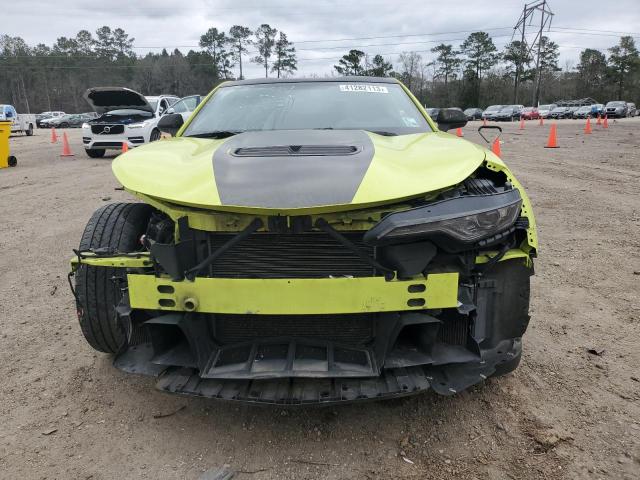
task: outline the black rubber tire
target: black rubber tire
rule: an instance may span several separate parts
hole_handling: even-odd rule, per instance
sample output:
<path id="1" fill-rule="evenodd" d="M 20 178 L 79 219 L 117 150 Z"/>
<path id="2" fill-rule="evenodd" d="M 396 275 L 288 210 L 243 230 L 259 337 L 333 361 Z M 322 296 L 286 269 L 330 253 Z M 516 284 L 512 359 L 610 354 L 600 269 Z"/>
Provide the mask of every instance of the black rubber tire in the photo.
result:
<path id="1" fill-rule="evenodd" d="M 28 128 L 25 132 L 27 136 L 32 136 L 34 132 L 33 131 L 33 125 L 31 124 L 29 124 Z"/>
<path id="2" fill-rule="evenodd" d="M 59 125 L 59 128 L 68 128 L 69 126 L 69 124 L 65 122 L 64 122 Z"/>
<path id="3" fill-rule="evenodd" d="M 90 157 L 93 158 L 100 158 L 104 157 L 105 153 L 105 149 L 85 149 L 86 154 Z"/>
<path id="4" fill-rule="evenodd" d="M 126 283 L 126 275 L 124 269 L 114 268 L 94 267 L 81 265 L 76 273 L 75 280 L 79 323 L 86 340 L 96 350 L 107 353 L 116 353 L 125 341 L 124 333 L 117 321 L 115 310 L 121 299 L 121 289 Z M 80 250 L 105 247 L 124 253 L 138 251 L 141 247 L 139 239 L 145 233 L 152 210 L 151 206 L 141 203 L 116 203 L 103 206 L 94 213 L 86 226 L 79 245 Z"/>
<path id="5" fill-rule="evenodd" d="M 16 167 L 17 165 L 17 158 L 14 156 L 9 156 L 8 159 L 8 166 L 11 167 Z"/>
<path id="6" fill-rule="evenodd" d="M 158 129 L 154 129 L 151 133 L 149 142 L 153 142 L 159 140 L 161 137 L 161 133 Z"/>

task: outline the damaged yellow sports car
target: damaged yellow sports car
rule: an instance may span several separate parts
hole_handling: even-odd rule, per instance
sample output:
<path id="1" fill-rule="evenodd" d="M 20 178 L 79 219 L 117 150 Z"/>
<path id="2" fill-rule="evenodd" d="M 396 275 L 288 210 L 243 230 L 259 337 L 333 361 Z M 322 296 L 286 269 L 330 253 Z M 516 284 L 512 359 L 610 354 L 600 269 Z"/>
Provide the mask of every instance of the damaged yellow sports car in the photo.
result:
<path id="1" fill-rule="evenodd" d="M 158 376 L 157 388 L 170 392 L 236 401 L 285 405 L 320 404 L 398 397 L 432 389 L 442 395 L 454 394 L 489 377 L 508 373 L 518 366 L 528 320 L 530 281 L 537 249 L 536 225 L 528 197 L 504 163 L 487 149 L 445 132 L 466 124 L 463 112 L 442 109 L 434 122 L 404 85 L 391 78 L 346 77 L 326 79 L 247 80 L 223 83 L 210 94 L 184 124 L 181 114 L 164 115 L 158 128 L 174 137 L 139 147 L 117 157 L 112 166 L 117 179 L 139 202 L 110 204 L 98 209 L 89 221 L 74 256 L 70 276 L 82 331 L 92 348 L 114 355 L 114 366 L 128 372 Z"/>

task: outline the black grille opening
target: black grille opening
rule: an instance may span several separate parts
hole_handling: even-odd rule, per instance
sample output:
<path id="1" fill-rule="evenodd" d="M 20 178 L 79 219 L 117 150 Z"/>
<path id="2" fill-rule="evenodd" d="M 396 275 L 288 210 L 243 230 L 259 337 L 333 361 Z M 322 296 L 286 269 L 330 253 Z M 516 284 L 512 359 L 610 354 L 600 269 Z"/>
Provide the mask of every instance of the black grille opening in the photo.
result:
<path id="1" fill-rule="evenodd" d="M 92 125 L 91 128 L 92 133 L 97 134 L 105 135 L 118 134 L 122 134 L 124 131 L 124 125 L 103 125 L 97 124 L 99 125 Z"/>
<path id="2" fill-rule="evenodd" d="M 339 277 L 366 277 L 378 275 L 375 269 L 352 251 L 324 233 L 309 232 L 300 234 L 255 233 L 234 246 L 215 261 L 210 267 L 208 273 L 210 277 L 235 278 L 318 278 Z M 235 233 L 209 233 L 206 238 L 206 251 L 199 252 L 202 260 L 233 237 Z M 344 235 L 364 253 L 373 259 L 375 249 L 362 243 L 362 233 L 349 232 Z"/>
<path id="3" fill-rule="evenodd" d="M 301 338 L 335 342 L 341 344 L 352 346 L 363 345 L 369 342 L 374 338 L 375 328 L 375 320 L 372 314 L 313 315 L 258 315 L 216 314 L 214 322 L 214 337 L 217 342 L 224 345 L 281 337 L 290 338 Z"/>

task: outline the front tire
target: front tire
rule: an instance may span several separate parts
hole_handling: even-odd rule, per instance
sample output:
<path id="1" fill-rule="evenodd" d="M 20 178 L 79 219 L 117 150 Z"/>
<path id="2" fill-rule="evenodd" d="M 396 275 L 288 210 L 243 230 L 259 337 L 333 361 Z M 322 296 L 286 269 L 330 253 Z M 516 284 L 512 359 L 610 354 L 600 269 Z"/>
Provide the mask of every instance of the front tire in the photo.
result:
<path id="1" fill-rule="evenodd" d="M 93 158 L 100 158 L 104 157 L 105 153 L 105 149 L 85 149 L 86 154 L 90 157 Z"/>
<path id="2" fill-rule="evenodd" d="M 155 129 L 151 132 L 149 142 L 153 142 L 159 140 L 161 137 L 161 133 L 159 130 Z"/>
<path id="3" fill-rule="evenodd" d="M 65 122 L 64 122 L 59 125 L 59 128 L 68 128 L 69 126 L 69 124 Z"/>
<path id="4" fill-rule="evenodd" d="M 88 343 L 96 350 L 107 353 L 117 353 L 125 341 L 125 334 L 118 321 L 115 309 L 122 297 L 122 289 L 126 283 L 126 271 L 120 268 L 93 267 L 81 264 L 76 273 L 75 286 L 79 322 L 83 334 Z M 103 248 L 122 253 L 137 252 L 141 247 L 139 239 L 145 233 L 152 211 L 151 206 L 141 203 L 116 203 L 103 206 L 94 213 L 88 223 L 81 238 L 79 250 Z"/>

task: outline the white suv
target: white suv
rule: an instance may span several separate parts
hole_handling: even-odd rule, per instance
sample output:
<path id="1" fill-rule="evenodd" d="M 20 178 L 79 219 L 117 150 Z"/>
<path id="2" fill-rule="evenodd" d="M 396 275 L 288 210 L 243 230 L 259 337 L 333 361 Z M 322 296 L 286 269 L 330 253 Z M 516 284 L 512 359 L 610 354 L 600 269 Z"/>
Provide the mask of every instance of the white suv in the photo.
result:
<path id="1" fill-rule="evenodd" d="M 160 139 L 160 133 L 157 124 L 161 116 L 166 112 L 170 105 L 180 99 L 173 95 L 150 96 L 146 97 L 139 93 L 123 87 L 95 87 L 87 90 L 83 96 L 100 116 L 82 125 L 83 144 L 88 157 L 96 158 L 103 157 L 107 149 L 113 149 L 120 150 L 125 142 L 130 148 Z"/>

